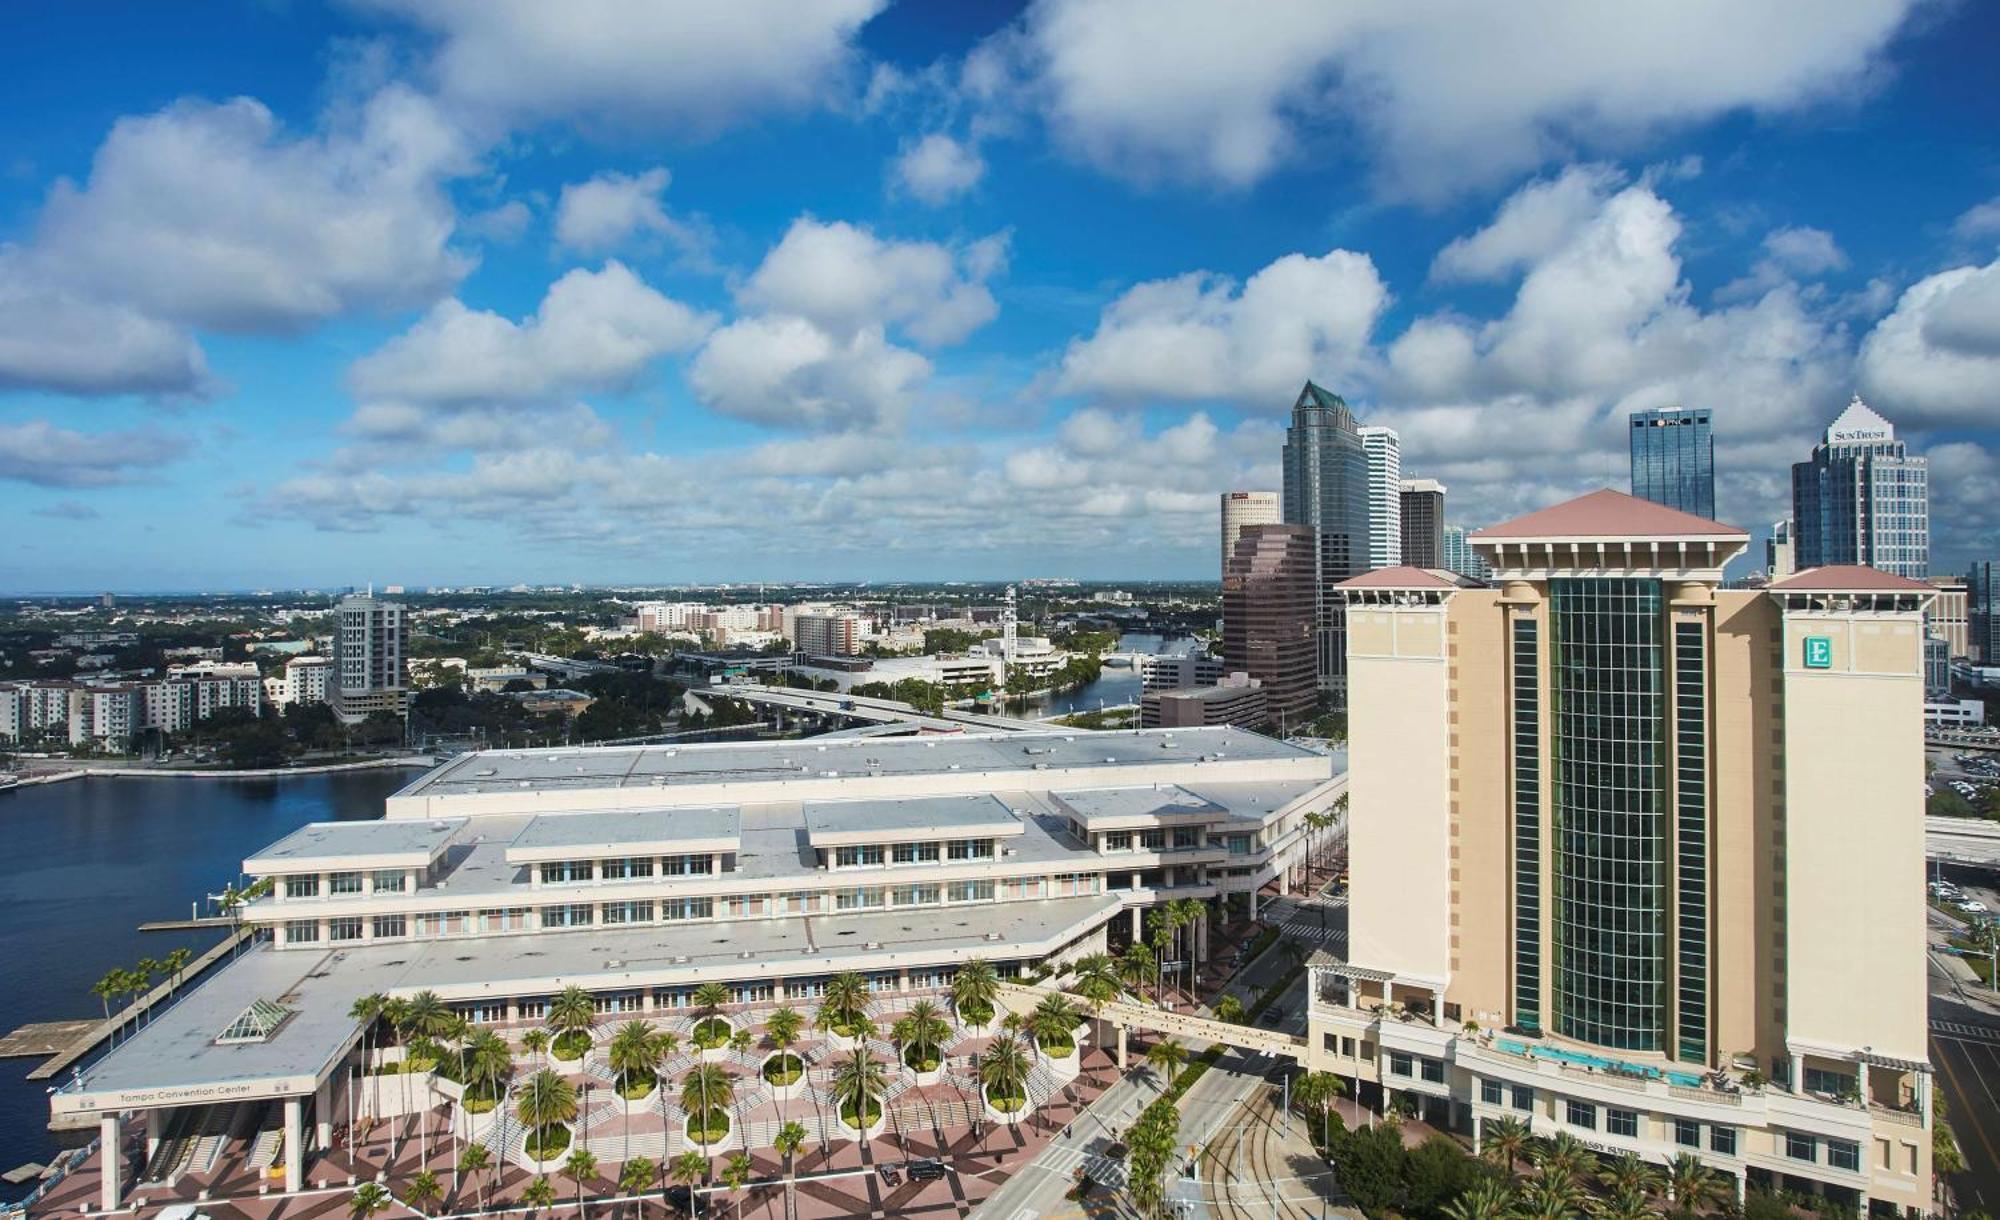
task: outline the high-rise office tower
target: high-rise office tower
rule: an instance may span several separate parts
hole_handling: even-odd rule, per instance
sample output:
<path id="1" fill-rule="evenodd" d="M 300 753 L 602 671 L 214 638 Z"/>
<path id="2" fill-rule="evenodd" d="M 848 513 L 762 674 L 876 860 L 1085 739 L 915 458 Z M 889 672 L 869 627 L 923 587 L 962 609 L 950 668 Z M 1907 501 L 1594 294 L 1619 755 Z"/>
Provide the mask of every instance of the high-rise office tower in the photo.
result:
<path id="1" fill-rule="evenodd" d="M 1968 654 L 1980 664 L 1988 666 L 2000 665 L 2000 561 L 1978 561 L 1971 565 L 1966 578 Z"/>
<path id="2" fill-rule="evenodd" d="M 1766 575 L 1768 580 L 1776 581 L 1792 574 L 1797 570 L 1794 536 L 1795 528 L 1793 519 L 1787 518 L 1772 523 L 1769 536 L 1766 541 Z"/>
<path id="3" fill-rule="evenodd" d="M 1893 426 L 1856 396 L 1829 428 L 1809 460 L 1792 466 L 1796 562 L 1800 570 L 1827 565 L 1861 565 L 1915 579 L 1929 575 L 1927 459 L 1909 454 L 1906 442 L 1896 440 Z"/>
<path id="4" fill-rule="evenodd" d="M 1242 528 L 1252 525 L 1281 523 L 1282 515 L 1279 493 L 1266 491 L 1231 491 L 1220 494 L 1221 551 L 1220 572 L 1226 577 L 1235 544 Z"/>
<path id="5" fill-rule="evenodd" d="M 1916 1216 L 1931 1208 L 1931 1100 L 1925 955 L 1922 618 L 1928 586 L 1856 566 L 1810 569 L 1761 591 L 1722 588 L 1723 566 L 1749 544 L 1743 531 L 1606 489 L 1477 533 L 1473 542 L 1495 568 L 1497 587 L 1477 588 L 1409 567 L 1348 581 L 1351 895 L 1348 960 L 1314 967 L 1307 1067 L 1358 1079 L 1365 1102 L 1409 1099 L 1432 1121 L 1475 1136 L 1503 1117 L 1659 1164 L 1685 1151 L 1742 1185 L 1824 1194 L 1851 1210 Z"/>
<path id="6" fill-rule="evenodd" d="M 1634 496 L 1700 516 L 1714 518 L 1714 480 L 1711 411 L 1706 408 L 1665 408 L 1633 412 L 1629 418 L 1631 491 Z"/>
<path id="7" fill-rule="evenodd" d="M 1433 569 L 1447 566 L 1444 562 L 1444 507 L 1446 487 L 1434 479 L 1404 479 L 1400 487 L 1401 563 L 1408 566 Z"/>
<path id="8" fill-rule="evenodd" d="M 1292 728 L 1311 715 L 1316 702 L 1317 571 L 1316 536 L 1308 526 L 1282 525 L 1248 525 L 1241 531 L 1223 582 L 1223 661 L 1227 671 L 1246 673 L 1261 683 L 1271 721 Z"/>
<path id="9" fill-rule="evenodd" d="M 1468 540 L 1468 532 L 1465 527 L 1447 524 L 1443 527 L 1442 558 L 1440 568 L 1481 581 L 1490 580 L 1492 572 L 1490 565 L 1473 549 Z"/>
<path id="10" fill-rule="evenodd" d="M 1936 592 L 1926 612 L 1926 632 L 1945 642 L 1948 658 L 1953 660 L 1964 659 L 1970 655 L 1969 605 L 1970 590 L 1967 578 L 1963 576 L 1934 576 L 1927 581 Z"/>
<path id="11" fill-rule="evenodd" d="M 1369 569 L 1369 459 L 1351 411 L 1341 398 L 1308 381 L 1295 403 L 1283 450 L 1282 510 L 1284 523 L 1312 527 L 1316 536 L 1316 639 L 1318 683 L 1322 689 L 1339 692 L 1346 658 L 1341 642 L 1342 602 L 1332 589 L 1339 582 Z"/>
<path id="12" fill-rule="evenodd" d="M 375 711 L 386 711 L 398 716 L 407 716 L 409 695 L 405 667 L 408 639 L 408 625 L 403 605 L 370 596 L 348 596 L 335 607 L 336 623 L 334 645 L 335 672 L 327 694 L 335 715 L 345 723 L 357 724 Z"/>
<path id="13" fill-rule="evenodd" d="M 1364 426 L 1358 428 L 1368 463 L 1368 568 L 1394 567 L 1404 562 L 1401 555 L 1400 438 L 1394 430 L 1384 427 Z"/>

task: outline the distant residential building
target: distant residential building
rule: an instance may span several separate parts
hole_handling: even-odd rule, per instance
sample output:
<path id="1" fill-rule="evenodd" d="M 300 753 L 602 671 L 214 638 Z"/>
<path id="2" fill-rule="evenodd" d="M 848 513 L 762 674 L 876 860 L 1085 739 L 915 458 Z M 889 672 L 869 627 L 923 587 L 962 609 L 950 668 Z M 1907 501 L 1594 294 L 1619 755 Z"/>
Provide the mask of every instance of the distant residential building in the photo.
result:
<path id="1" fill-rule="evenodd" d="M 1445 486 L 1435 479 L 1403 479 L 1400 486 L 1401 564 L 1421 568 L 1443 568 L 1443 554 Z"/>
<path id="2" fill-rule="evenodd" d="M 1194 688 L 1147 692 L 1141 697 L 1141 728 L 1187 728 L 1229 725 L 1251 728 L 1264 724 L 1269 718 L 1267 694 L 1257 680 L 1240 673 L 1226 676 L 1219 684 Z"/>
<path id="3" fill-rule="evenodd" d="M 1629 416 L 1630 450 L 1630 482 L 1632 495 L 1672 508 L 1713 519 L 1715 512 L 1713 446 L 1709 408 L 1665 408 L 1636 411 Z"/>
<path id="4" fill-rule="evenodd" d="M 865 621 L 857 614 L 842 612 L 801 614 L 794 617 L 791 637 L 795 651 L 812 656 L 853 656 L 861 652 L 861 639 L 866 629 Z"/>
<path id="5" fill-rule="evenodd" d="M 1189 653 L 1139 657 L 1138 663 L 1142 693 L 1216 685 L 1226 673 L 1223 661 L 1205 654 Z"/>
<path id="6" fill-rule="evenodd" d="M 1220 494 L 1220 529 L 1221 543 L 1220 570 L 1226 574 L 1235 544 L 1242 528 L 1249 525 L 1281 523 L 1282 514 L 1280 493 L 1265 491 L 1233 491 Z"/>
<path id="7" fill-rule="evenodd" d="M 1927 634 L 1923 641 L 1924 655 L 1925 689 L 1927 697 L 1946 695 L 1950 689 L 1951 661 L 1948 642 L 1941 637 Z"/>
<path id="8" fill-rule="evenodd" d="M 1318 686 L 1337 693 L 1342 687 L 1345 661 L 1342 627 L 1345 608 L 1332 590 L 1340 581 L 1369 569 L 1369 458 L 1352 413 L 1342 398 L 1309 381 L 1295 402 L 1282 453 L 1282 514 L 1285 523 L 1314 530 L 1315 562 L 1315 663 Z M 1288 696 L 1274 692 L 1273 699 L 1282 705 Z"/>
<path id="9" fill-rule="evenodd" d="M 349 596 L 335 607 L 334 670 L 329 689 L 329 701 L 338 719 L 347 724 L 358 724 L 378 710 L 406 718 L 410 700 L 405 665 L 408 646 L 408 622 L 404 605 L 367 596 Z"/>
<path id="10" fill-rule="evenodd" d="M 284 676 L 286 703 L 293 705 L 312 705 L 328 702 L 334 670 L 332 658 L 320 655 L 304 655 L 291 658 L 286 662 Z"/>
<path id="11" fill-rule="evenodd" d="M 1809 460 L 1792 466 L 1796 564 L 1800 570 L 1829 565 L 1860 565 L 1914 579 L 1929 575 L 1928 471 L 1926 458 L 1909 454 L 1906 442 L 1896 439 L 1893 425 L 1856 396 L 1827 430 Z"/>
<path id="12" fill-rule="evenodd" d="M 1942 698 L 1928 701 L 1924 705 L 1925 725 L 1927 729 L 1960 730 L 1981 728 L 1985 725 L 1984 704 L 1983 700 Z"/>
<path id="13" fill-rule="evenodd" d="M 1446 525 L 1443 530 L 1442 568 L 1460 575 L 1483 581 L 1491 580 L 1492 569 L 1485 559 L 1474 550 L 1468 541 L 1468 530 L 1462 526 Z"/>
<path id="14" fill-rule="evenodd" d="M 1317 700 L 1315 638 L 1317 630 L 1314 532 L 1301 525 L 1265 525 L 1246 527 L 1239 538 L 1222 590 L 1224 663 L 1229 672 L 1241 672 L 1259 680 L 1266 693 L 1268 717 L 1284 726 L 1297 724 L 1311 715 Z"/>
<path id="15" fill-rule="evenodd" d="M 1772 523 L 1769 537 L 1766 541 L 1766 575 L 1768 580 L 1775 582 L 1792 574 L 1797 570 L 1794 537 L 1795 527 L 1792 518 L 1786 518 Z"/>
<path id="16" fill-rule="evenodd" d="M 1988 666 L 2000 665 L 2000 562 L 1980 561 L 1972 564 L 1966 577 L 1968 654 L 1980 664 Z"/>
<path id="17" fill-rule="evenodd" d="M 1358 428 L 1368 463 L 1368 567 L 1372 569 L 1395 566 L 1403 562 L 1401 550 L 1401 489 L 1400 440 L 1398 433 L 1386 427 L 1365 426 Z"/>

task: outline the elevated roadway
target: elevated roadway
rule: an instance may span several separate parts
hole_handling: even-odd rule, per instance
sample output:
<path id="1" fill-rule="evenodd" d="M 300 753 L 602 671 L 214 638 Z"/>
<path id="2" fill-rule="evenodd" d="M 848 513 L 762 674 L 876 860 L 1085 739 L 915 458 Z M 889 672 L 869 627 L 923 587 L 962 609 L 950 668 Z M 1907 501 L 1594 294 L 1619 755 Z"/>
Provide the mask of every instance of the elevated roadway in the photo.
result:
<path id="1" fill-rule="evenodd" d="M 739 683 L 698 688 L 690 693 L 698 697 L 733 698 L 761 706 L 882 725 L 907 724 L 922 732 L 1049 732 L 1054 726 L 1038 721 L 947 708 L 939 713 L 930 713 L 896 700 L 750 683 Z"/>
<path id="2" fill-rule="evenodd" d="M 1926 816 L 1926 859 L 1936 863 L 2000 870 L 2000 823 L 1984 819 Z"/>

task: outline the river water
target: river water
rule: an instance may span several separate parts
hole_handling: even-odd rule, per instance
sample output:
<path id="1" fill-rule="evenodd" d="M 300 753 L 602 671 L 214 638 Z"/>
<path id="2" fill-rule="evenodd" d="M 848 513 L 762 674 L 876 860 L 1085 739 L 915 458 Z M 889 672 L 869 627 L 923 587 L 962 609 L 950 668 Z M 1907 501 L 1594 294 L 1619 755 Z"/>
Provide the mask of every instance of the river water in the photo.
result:
<path id="1" fill-rule="evenodd" d="M 1106 666 L 1097 680 L 1073 691 L 1060 693 L 1029 705 L 1033 715 L 1064 714 L 1138 702 L 1141 691 L 1141 678 L 1136 665 L 1129 668 Z M 1118 651 L 1130 653 L 1164 654 L 1194 651 L 1200 644 L 1192 638 L 1171 639 L 1155 634 L 1128 633 L 1120 637 Z"/>
<path id="2" fill-rule="evenodd" d="M 409 781 L 413 772 L 401 768 L 256 780 L 90 778 L 0 792 L 0 834 L 16 858 L 5 874 L 6 920 L 0 920 L 0 1033 L 28 1022 L 96 1017 L 102 1010 L 89 988 L 108 971 L 185 946 L 198 953 L 218 939 L 214 932 L 138 932 L 140 922 L 187 917 L 190 903 L 238 879 L 244 857 L 310 821 L 379 818 L 385 797 Z M 0 1170 L 47 1159 L 56 1146 L 48 1132 L 45 1086 L 25 1080 L 37 1059 L 0 1061 Z M 18 1198 L 28 1189 L 7 1187 L 5 1197 Z"/>

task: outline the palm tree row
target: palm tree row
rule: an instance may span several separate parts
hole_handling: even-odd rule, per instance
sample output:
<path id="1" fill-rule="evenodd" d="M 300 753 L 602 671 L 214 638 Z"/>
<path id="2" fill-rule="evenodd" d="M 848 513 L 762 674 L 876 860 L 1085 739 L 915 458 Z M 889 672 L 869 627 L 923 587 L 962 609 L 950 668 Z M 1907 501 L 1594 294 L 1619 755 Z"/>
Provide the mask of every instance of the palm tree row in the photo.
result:
<path id="1" fill-rule="evenodd" d="M 1664 1213 L 1689 1218 L 1720 1203 L 1724 1192 L 1720 1180 L 1693 1154 L 1681 1153 L 1662 1170 L 1628 1153 L 1603 1159 L 1565 1131 L 1545 1141 L 1534 1138 L 1525 1122 L 1507 1117 L 1484 1124 L 1479 1154 L 1502 1173 L 1499 1179 L 1467 1191 L 1445 1209 L 1451 1220 L 1542 1220 L 1546 1217 L 1570 1217 L 1586 1210 L 1600 1220 L 1635 1220 Z M 1535 1168 L 1534 1178 L 1524 1181 L 1517 1176 L 1523 1162 Z"/>

